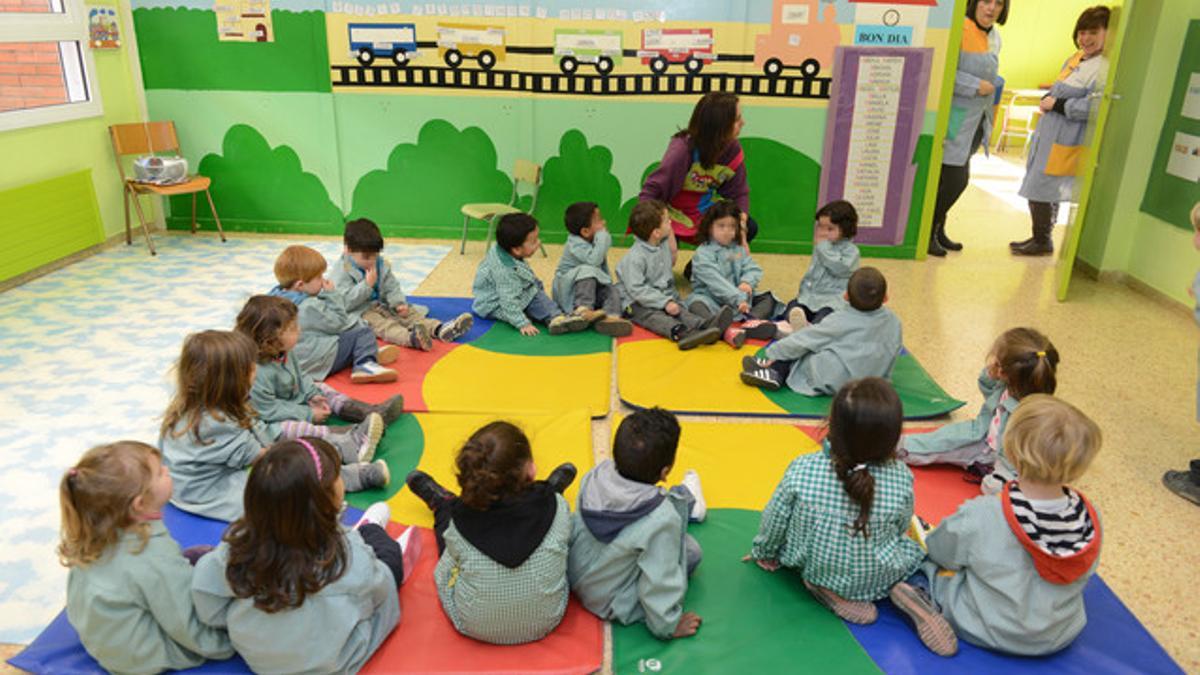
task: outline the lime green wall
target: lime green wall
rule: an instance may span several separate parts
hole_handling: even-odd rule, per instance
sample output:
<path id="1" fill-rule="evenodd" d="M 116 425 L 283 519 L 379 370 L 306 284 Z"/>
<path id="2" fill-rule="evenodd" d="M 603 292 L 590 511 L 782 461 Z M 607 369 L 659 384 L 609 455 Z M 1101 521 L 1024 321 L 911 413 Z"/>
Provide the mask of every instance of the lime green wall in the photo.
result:
<path id="1" fill-rule="evenodd" d="M 1192 0 L 1136 0 L 1125 4 L 1130 23 L 1113 91 L 1123 98 L 1114 103 L 1099 155 L 1093 205 L 1083 229 L 1079 257 L 1099 270 L 1124 272 L 1175 299 L 1190 304 L 1186 290 L 1200 264 L 1200 256 L 1191 244 L 1191 233 L 1138 210 L 1154 157 L 1156 143 L 1164 120 L 1179 57 L 1189 20 L 1200 19 L 1200 6 Z"/>
<path id="2" fill-rule="evenodd" d="M 0 163 L 0 190 L 53 178 L 84 169 L 90 168 L 106 236 L 124 229 L 124 214 L 121 195 L 121 182 L 114 163 L 107 128 L 109 124 L 142 121 L 141 82 L 132 69 L 136 58 L 134 37 L 131 33 L 130 8 L 127 0 L 95 0 L 94 5 L 118 6 L 121 20 L 122 46 L 116 50 L 93 50 L 103 109 L 103 116 L 29 128 L 0 132 L 0 156 L 6 159 Z"/>
<path id="3" fill-rule="evenodd" d="M 1070 35 L 1079 15 L 1085 8 L 1099 4 L 1098 0 L 1027 0 L 1013 6 L 1006 24 L 1000 27 L 1003 47 L 1000 62 L 1000 73 L 1007 89 L 1034 89 L 1056 78 L 1064 61 L 1075 49 Z M 1121 2 L 1108 2 L 1107 5 L 1119 5 Z"/>

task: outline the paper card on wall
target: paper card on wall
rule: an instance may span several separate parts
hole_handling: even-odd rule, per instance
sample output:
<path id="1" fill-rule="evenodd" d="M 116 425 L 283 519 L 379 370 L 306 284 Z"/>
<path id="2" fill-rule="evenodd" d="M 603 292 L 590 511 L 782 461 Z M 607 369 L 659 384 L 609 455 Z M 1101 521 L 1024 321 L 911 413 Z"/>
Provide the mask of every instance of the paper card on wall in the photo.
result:
<path id="1" fill-rule="evenodd" d="M 484 5 L 483 10 L 483 15 L 489 17 L 495 16 L 495 6 L 488 4 L 490 5 Z"/>
<path id="2" fill-rule="evenodd" d="M 1200 137 L 1180 132 L 1176 132 L 1165 172 L 1189 181 L 1200 182 Z"/>
<path id="3" fill-rule="evenodd" d="M 1186 91 L 1182 111 L 1182 116 L 1194 119 L 1200 119 L 1200 73 L 1192 73 Z"/>
<path id="4" fill-rule="evenodd" d="M 589 21 L 593 19 L 593 9 L 584 8 L 582 11 L 581 19 Z"/>
<path id="5" fill-rule="evenodd" d="M 390 10 L 392 14 L 402 14 L 402 9 L 399 3 L 394 2 L 390 4 Z"/>
<path id="6" fill-rule="evenodd" d="M 527 18 L 531 16 L 531 7 L 528 5 L 519 5 L 519 16 L 523 18 Z"/>
<path id="7" fill-rule="evenodd" d="M 667 19 L 667 15 L 665 11 L 659 11 L 655 17 L 657 21 L 661 23 L 665 23 Z"/>
<path id="8" fill-rule="evenodd" d="M 616 20 L 624 21 L 629 19 L 629 14 L 627 10 L 621 9 L 617 9 L 614 13 Z"/>
<path id="9" fill-rule="evenodd" d="M 376 14 L 375 8 L 372 6 L 367 6 L 365 9 L 366 16 L 370 17 L 374 17 Z"/>
<path id="10" fill-rule="evenodd" d="M 632 14 L 633 21 L 637 22 L 641 22 L 645 20 L 645 15 L 642 11 L 638 10 L 634 10 Z"/>
<path id="11" fill-rule="evenodd" d="M 96 7 L 88 6 L 88 17 L 89 45 L 94 49 L 115 49 L 120 47 L 120 35 L 116 11 L 110 7 Z"/>
<path id="12" fill-rule="evenodd" d="M 507 16 L 511 18 L 515 18 L 519 16 L 519 9 L 517 5 L 507 5 L 506 10 Z"/>
<path id="13" fill-rule="evenodd" d="M 561 9 L 559 12 L 559 19 L 564 20 L 570 20 L 570 14 L 569 10 L 565 9 Z"/>
<path id="14" fill-rule="evenodd" d="M 354 5 L 354 16 L 365 16 L 365 9 L 359 5 Z"/>
<path id="15" fill-rule="evenodd" d="M 597 8 L 595 11 L 595 18 L 598 20 L 605 20 L 609 18 L 608 16 L 609 10 L 602 8 Z"/>
<path id="16" fill-rule="evenodd" d="M 342 13 L 344 8 L 343 3 L 337 0 L 334 0 L 331 5 L 331 13 Z"/>
<path id="17" fill-rule="evenodd" d="M 570 11 L 570 18 L 577 21 L 582 19 L 582 12 L 580 8 L 572 8 Z"/>
<path id="18" fill-rule="evenodd" d="M 375 9 L 377 14 L 382 15 L 386 15 L 389 13 L 389 9 L 388 5 L 384 3 L 381 3 L 376 5 Z"/>
<path id="19" fill-rule="evenodd" d="M 485 10 L 484 5 L 478 3 L 472 4 L 472 11 L 473 15 L 478 17 L 485 15 Z"/>
<path id="20" fill-rule="evenodd" d="M 544 7 L 540 6 L 536 8 L 536 14 L 537 18 L 542 19 L 548 18 L 548 10 Z"/>

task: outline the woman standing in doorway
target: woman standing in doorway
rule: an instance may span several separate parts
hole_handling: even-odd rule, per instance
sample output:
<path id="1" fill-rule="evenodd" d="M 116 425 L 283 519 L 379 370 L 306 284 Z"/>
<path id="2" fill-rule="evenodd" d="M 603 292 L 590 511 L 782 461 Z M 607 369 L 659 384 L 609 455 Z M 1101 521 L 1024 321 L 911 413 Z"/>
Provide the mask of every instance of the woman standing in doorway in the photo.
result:
<path id="1" fill-rule="evenodd" d="M 983 145 L 986 149 L 994 119 L 994 103 L 999 67 L 1000 35 L 994 26 L 1006 24 L 1011 0 L 968 0 L 947 136 L 944 142 L 942 165 L 933 220 L 933 229 L 928 247 L 928 254 L 945 257 L 947 250 L 961 251 L 963 245 L 952 240 L 945 233 L 947 214 L 969 184 L 970 158 Z"/>
<path id="2" fill-rule="evenodd" d="M 1108 6 L 1094 6 L 1083 11 L 1076 22 L 1073 38 L 1078 51 L 1066 61 L 1057 79 L 1040 103 L 1043 116 L 1030 141 L 1026 173 L 1018 194 L 1028 199 L 1032 222 L 1032 237 L 1023 241 L 1009 243 L 1015 255 L 1047 255 L 1053 252 L 1051 236 L 1054 212 L 1059 201 L 1074 201 L 1075 175 L 1084 150 L 1085 134 L 1093 98 L 1103 90 L 1107 75 L 1108 61 L 1103 55 L 1110 13 Z"/>

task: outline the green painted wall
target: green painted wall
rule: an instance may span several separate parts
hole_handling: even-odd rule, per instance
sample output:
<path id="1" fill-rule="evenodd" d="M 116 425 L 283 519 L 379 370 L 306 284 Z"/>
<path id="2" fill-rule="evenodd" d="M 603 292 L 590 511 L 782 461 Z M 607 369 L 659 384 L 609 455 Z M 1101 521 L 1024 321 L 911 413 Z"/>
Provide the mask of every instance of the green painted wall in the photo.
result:
<path id="1" fill-rule="evenodd" d="M 1141 212 L 1139 208 L 1154 157 L 1155 148 L 1165 117 L 1179 56 L 1189 20 L 1200 19 L 1200 6 L 1192 0 L 1138 0 L 1126 3 L 1129 26 L 1114 89 L 1123 98 L 1114 103 L 1098 160 L 1093 205 L 1083 229 L 1079 257 L 1099 270 L 1123 272 L 1182 302 L 1191 303 L 1186 291 L 1200 263 L 1200 255 L 1193 249 L 1190 231 Z"/>
<path id="2" fill-rule="evenodd" d="M 93 52 L 104 112 L 103 116 L 48 125 L 0 132 L 0 190 L 46 180 L 90 168 L 105 233 L 110 236 L 124 229 L 124 218 L 120 180 L 114 161 L 107 129 L 110 124 L 141 121 L 141 81 L 134 75 L 135 41 L 128 30 L 130 8 L 127 0 L 98 0 L 92 4 L 118 7 L 122 23 L 122 46 L 116 50 L 97 50 Z"/>
<path id="3" fill-rule="evenodd" d="M 1096 0 L 1026 0 L 1013 5 L 1005 25 L 1000 27 L 1003 46 L 1000 59 L 1000 73 L 1009 89 L 1036 89 L 1041 84 L 1052 82 L 1057 76 L 1064 61 L 1075 49 L 1072 39 L 1072 30 L 1079 15 L 1085 8 L 1102 3 Z"/>

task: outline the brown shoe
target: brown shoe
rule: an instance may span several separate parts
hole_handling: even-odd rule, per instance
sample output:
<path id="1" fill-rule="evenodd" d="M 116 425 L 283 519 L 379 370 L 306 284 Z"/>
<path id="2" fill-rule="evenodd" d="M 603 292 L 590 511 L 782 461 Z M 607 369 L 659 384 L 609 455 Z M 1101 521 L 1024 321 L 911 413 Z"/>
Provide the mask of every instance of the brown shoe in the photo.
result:
<path id="1" fill-rule="evenodd" d="M 923 643 L 933 652 L 942 656 L 953 656 L 957 651 L 957 638 L 953 629 L 938 610 L 926 592 L 905 582 L 898 582 L 889 592 L 889 597 L 894 605 L 904 614 L 913 625 Z"/>
<path id="2" fill-rule="evenodd" d="M 602 310 L 596 309 L 592 309 L 581 306 L 574 309 L 573 315 L 580 317 L 590 325 L 606 317 L 606 313 Z"/>
<path id="3" fill-rule="evenodd" d="M 804 580 L 804 585 L 813 596 L 821 603 L 842 619 L 855 624 L 871 624 L 877 620 L 877 609 L 873 602 L 848 600 L 828 589 L 813 585 Z"/>
<path id="4" fill-rule="evenodd" d="M 379 364 L 383 365 L 387 365 L 396 361 L 400 355 L 400 347 L 393 344 L 386 344 L 378 348 L 376 359 Z"/>
<path id="5" fill-rule="evenodd" d="M 629 320 L 617 317 L 612 317 L 606 315 L 606 317 L 593 324 L 594 329 L 600 334 L 613 337 L 623 337 L 631 335 L 633 331 L 633 325 Z"/>

